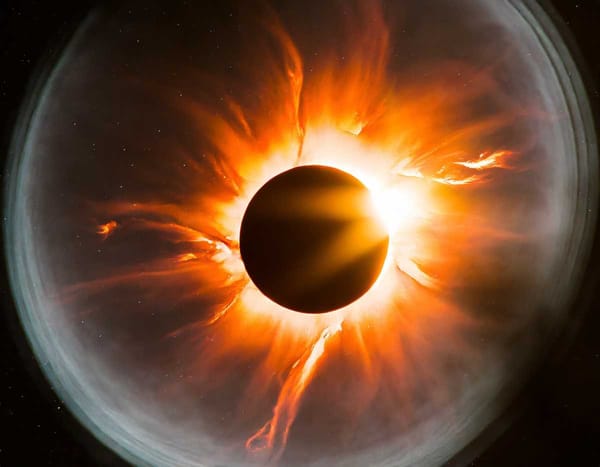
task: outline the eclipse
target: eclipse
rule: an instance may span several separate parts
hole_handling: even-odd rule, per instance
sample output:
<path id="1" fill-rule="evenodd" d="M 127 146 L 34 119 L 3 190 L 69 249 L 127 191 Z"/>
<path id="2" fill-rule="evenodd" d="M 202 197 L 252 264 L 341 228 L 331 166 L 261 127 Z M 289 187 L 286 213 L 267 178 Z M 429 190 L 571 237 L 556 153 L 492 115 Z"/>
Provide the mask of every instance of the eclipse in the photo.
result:
<path id="1" fill-rule="evenodd" d="M 294 168 L 279 174 L 263 185 L 251 200 L 243 216 L 240 233 L 240 251 L 248 275 L 257 288 L 271 300 L 291 310 L 307 313 L 326 313 L 351 304 L 370 289 L 381 272 L 388 251 L 389 235 L 375 211 L 369 190 L 362 182 L 347 172 L 328 166 L 308 165 Z"/>

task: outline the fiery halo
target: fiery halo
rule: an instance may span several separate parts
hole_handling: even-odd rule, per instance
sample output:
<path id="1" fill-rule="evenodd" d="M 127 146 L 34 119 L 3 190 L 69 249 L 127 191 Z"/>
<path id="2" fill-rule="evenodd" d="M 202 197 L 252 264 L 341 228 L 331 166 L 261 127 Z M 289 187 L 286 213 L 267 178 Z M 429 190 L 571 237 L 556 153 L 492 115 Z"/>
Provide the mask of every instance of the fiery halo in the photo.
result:
<path id="1" fill-rule="evenodd" d="M 177 238 L 176 242 L 189 242 L 198 248 L 178 254 L 163 272 L 167 275 L 185 267 L 186 274 L 198 274 L 198 283 L 206 282 L 207 269 L 217 268 L 230 286 L 229 298 L 217 307 L 205 321 L 191 323 L 169 334 L 175 336 L 209 326 L 221 337 L 218 349 L 201 346 L 206 368 L 199 364 L 198 374 L 210 374 L 210 368 L 234 356 L 270 349 L 253 378 L 264 385 L 276 374 L 281 386 L 270 418 L 244 443 L 250 455 L 263 455 L 276 462 L 283 453 L 305 393 L 333 345 L 357 361 L 355 372 L 369 374 L 364 383 L 376 387 L 381 376 L 372 375 L 373 360 L 381 360 L 401 375 L 403 366 L 390 361 L 399 357 L 392 342 L 405 334 L 418 339 L 427 319 L 441 321 L 450 335 L 463 326 L 476 326 L 472 318 L 464 315 L 459 306 L 444 297 L 447 276 L 454 276 L 462 258 L 445 250 L 426 230 L 459 211 L 468 219 L 471 240 L 478 235 L 504 242 L 525 242 L 523 235 L 493 226 L 490 220 L 470 217 L 468 201 L 459 191 L 465 186 L 493 183 L 496 171 L 527 170 L 519 166 L 518 151 L 523 148 L 489 147 L 477 142 L 509 124 L 512 115 L 495 111 L 475 121 L 460 122 L 449 132 L 445 120 L 454 116 L 456 107 L 464 107 L 495 89 L 491 70 L 470 70 L 470 87 L 450 94 L 434 81 L 418 87 L 408 100 L 387 74 L 389 32 L 378 3 L 366 2 L 360 6 L 370 30 L 363 32 L 343 66 L 325 64 L 322 69 L 315 69 L 309 82 L 304 76 L 301 56 L 290 37 L 276 20 L 268 26 L 268 39 L 277 43 L 280 59 L 270 91 L 274 100 L 258 111 L 272 116 L 276 109 L 283 109 L 281 118 L 273 118 L 264 134 L 257 133 L 243 107 L 233 101 L 226 103 L 231 111 L 230 119 L 210 116 L 195 105 L 186 109 L 203 134 L 211 134 L 228 164 L 223 168 L 212 155 L 212 170 L 223 176 L 235 195 L 216 204 L 213 235 L 192 227 L 197 221 L 186 213 L 175 215 L 163 206 L 139 204 L 112 208 L 123 217 L 129 209 L 143 223 L 145 215 L 164 219 L 175 216 L 176 221 L 148 223 L 147 228 L 160 228 Z M 305 316 L 278 306 L 260 293 L 245 274 L 238 247 L 239 226 L 248 201 L 267 180 L 288 168 L 309 164 L 326 165 L 346 171 L 367 185 L 390 234 L 390 249 L 384 269 L 373 288 L 353 304 L 322 316 Z M 103 239 L 122 221 L 117 215 L 96 228 Z M 463 223 L 447 226 L 447 235 L 465 243 Z M 429 313 L 410 310 L 417 303 Z M 470 255 L 478 255 L 476 242 Z M 237 345 L 243 333 L 245 343 Z"/>

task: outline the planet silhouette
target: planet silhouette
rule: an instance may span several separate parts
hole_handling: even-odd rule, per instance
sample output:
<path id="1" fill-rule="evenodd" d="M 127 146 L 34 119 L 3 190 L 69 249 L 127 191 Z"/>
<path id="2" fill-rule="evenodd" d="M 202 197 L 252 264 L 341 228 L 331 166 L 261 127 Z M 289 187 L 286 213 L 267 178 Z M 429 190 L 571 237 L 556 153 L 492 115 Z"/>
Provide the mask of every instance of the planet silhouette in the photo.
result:
<path id="1" fill-rule="evenodd" d="M 389 239 L 382 222 L 377 217 L 367 188 L 358 180 L 345 172 L 327 166 L 300 166 L 278 175 L 266 183 L 250 201 L 241 223 L 240 246 L 241 256 L 249 275 L 263 293 L 284 307 L 308 313 L 328 312 L 350 304 L 368 290 L 379 275 L 386 257 Z"/>

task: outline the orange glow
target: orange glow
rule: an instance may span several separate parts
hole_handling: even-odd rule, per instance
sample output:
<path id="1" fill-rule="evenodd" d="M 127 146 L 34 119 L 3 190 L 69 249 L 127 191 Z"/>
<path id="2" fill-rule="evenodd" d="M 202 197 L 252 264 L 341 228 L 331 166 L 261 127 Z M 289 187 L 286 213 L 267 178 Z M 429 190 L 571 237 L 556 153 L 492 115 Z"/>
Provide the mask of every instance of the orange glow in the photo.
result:
<path id="1" fill-rule="evenodd" d="M 118 225 L 116 221 L 112 220 L 104 224 L 100 224 L 96 229 L 96 233 L 102 237 L 102 239 L 105 239 L 114 232 Z"/>
<path id="2" fill-rule="evenodd" d="M 461 165 L 470 169 L 483 170 L 491 168 L 506 168 L 510 167 L 505 163 L 505 158 L 511 155 L 511 151 L 497 151 L 495 152 L 481 153 L 477 159 L 473 161 L 456 162 L 457 165 Z"/>
<path id="3" fill-rule="evenodd" d="M 460 278 L 468 276 L 471 266 L 465 258 L 485 257 L 493 240 L 518 241 L 519 235 L 504 228 L 498 216 L 481 203 L 470 202 L 463 189 L 494 183 L 497 173 L 516 170 L 518 149 L 484 147 L 485 136 L 500 130 L 511 122 L 511 110 L 500 106 L 489 115 L 472 118 L 465 109 L 495 88 L 493 72 L 460 65 L 461 74 L 470 76 L 470 87 L 448 87 L 448 76 L 454 76 L 456 64 L 444 64 L 418 83 L 389 73 L 389 31 L 378 3 L 364 1 L 357 16 L 359 25 L 343 62 L 324 52 L 306 75 L 300 52 L 282 26 L 273 17 L 267 31 L 267 44 L 276 43 L 275 51 L 258 41 L 256 54 L 261 55 L 261 71 L 249 64 L 248 80 L 258 87 L 252 91 L 261 96 L 260 111 L 250 114 L 243 104 L 228 100 L 221 114 L 197 101 L 173 100 L 210 143 L 211 151 L 202 151 L 202 162 L 190 157 L 185 161 L 201 182 L 208 170 L 223 182 L 219 190 L 191 192 L 186 205 L 164 204 L 161 200 L 108 203 L 95 207 L 110 216 L 123 219 L 98 226 L 97 233 L 105 240 L 117 227 L 158 232 L 181 250 L 159 263 L 145 264 L 112 277 L 78 285 L 78 289 L 143 280 L 148 287 L 176 283 L 191 284 L 188 298 L 209 292 L 219 296 L 209 314 L 172 332 L 169 336 L 190 336 L 198 357 L 194 374 L 211 388 L 226 380 L 231 360 L 256 365 L 250 383 L 237 403 L 241 413 L 248 414 L 278 388 L 272 410 L 253 414 L 264 425 L 256 424 L 244 443 L 251 456 L 258 453 L 276 461 L 293 435 L 293 426 L 307 391 L 328 360 L 351 354 L 352 378 L 361 386 L 361 399 L 353 405 L 357 413 L 367 410 L 384 375 L 394 376 L 393 390 L 408 392 L 412 375 L 404 362 L 404 349 L 411 344 L 420 350 L 424 369 L 432 359 L 425 338 L 434 321 L 440 339 L 459 335 L 462 328 L 474 325 L 447 293 Z M 304 315 L 280 307 L 261 294 L 246 276 L 237 245 L 241 220 L 248 202 L 265 182 L 282 171 L 301 164 L 329 165 L 351 173 L 370 189 L 375 210 L 391 235 L 388 258 L 378 281 L 363 297 L 345 308 L 322 315 Z M 201 338 L 207 331 L 218 345 L 210 345 Z"/>
<path id="4" fill-rule="evenodd" d="M 326 327 L 312 347 L 306 350 L 304 355 L 293 364 L 279 394 L 277 402 L 273 410 L 273 417 L 259 430 L 246 441 L 246 448 L 252 451 L 271 450 L 276 449 L 280 452 L 273 453 L 276 459 L 280 456 L 287 441 L 290 428 L 296 416 L 302 395 L 314 375 L 317 365 L 325 350 L 326 341 L 341 330 L 341 323 Z"/>
<path id="5" fill-rule="evenodd" d="M 177 258 L 179 262 L 184 262 L 191 261 L 197 259 L 197 256 L 193 253 L 186 253 L 178 256 L 178 258 Z"/>

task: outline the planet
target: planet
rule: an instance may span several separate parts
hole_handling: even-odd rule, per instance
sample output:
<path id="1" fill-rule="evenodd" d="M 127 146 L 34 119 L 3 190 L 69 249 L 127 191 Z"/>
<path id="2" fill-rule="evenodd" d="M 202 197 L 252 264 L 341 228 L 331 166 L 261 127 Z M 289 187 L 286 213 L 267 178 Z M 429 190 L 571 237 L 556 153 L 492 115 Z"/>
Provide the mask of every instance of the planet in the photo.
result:
<path id="1" fill-rule="evenodd" d="M 246 2 L 125 2 L 92 10 L 63 49 L 39 71 L 13 131 L 4 208 L 5 250 L 12 291 L 28 341 L 52 388 L 85 429 L 130 464 L 158 466 L 436 466 L 484 448 L 491 431 L 547 354 L 558 352 L 578 317 L 571 308 L 589 253 L 598 208 L 596 138 L 587 96 L 575 59 L 551 13 L 534 0 L 291 1 L 257 5 Z"/>
<path id="2" fill-rule="evenodd" d="M 249 276 L 264 294 L 286 308 L 307 313 L 323 313 L 341 308 L 351 303 L 364 294 L 376 280 L 383 266 L 387 254 L 389 239 L 382 222 L 378 219 L 367 188 L 357 178 L 331 167 L 310 165 L 293 168 L 271 179 L 254 195 L 245 212 L 241 223 L 240 242 L 241 256 Z"/>

